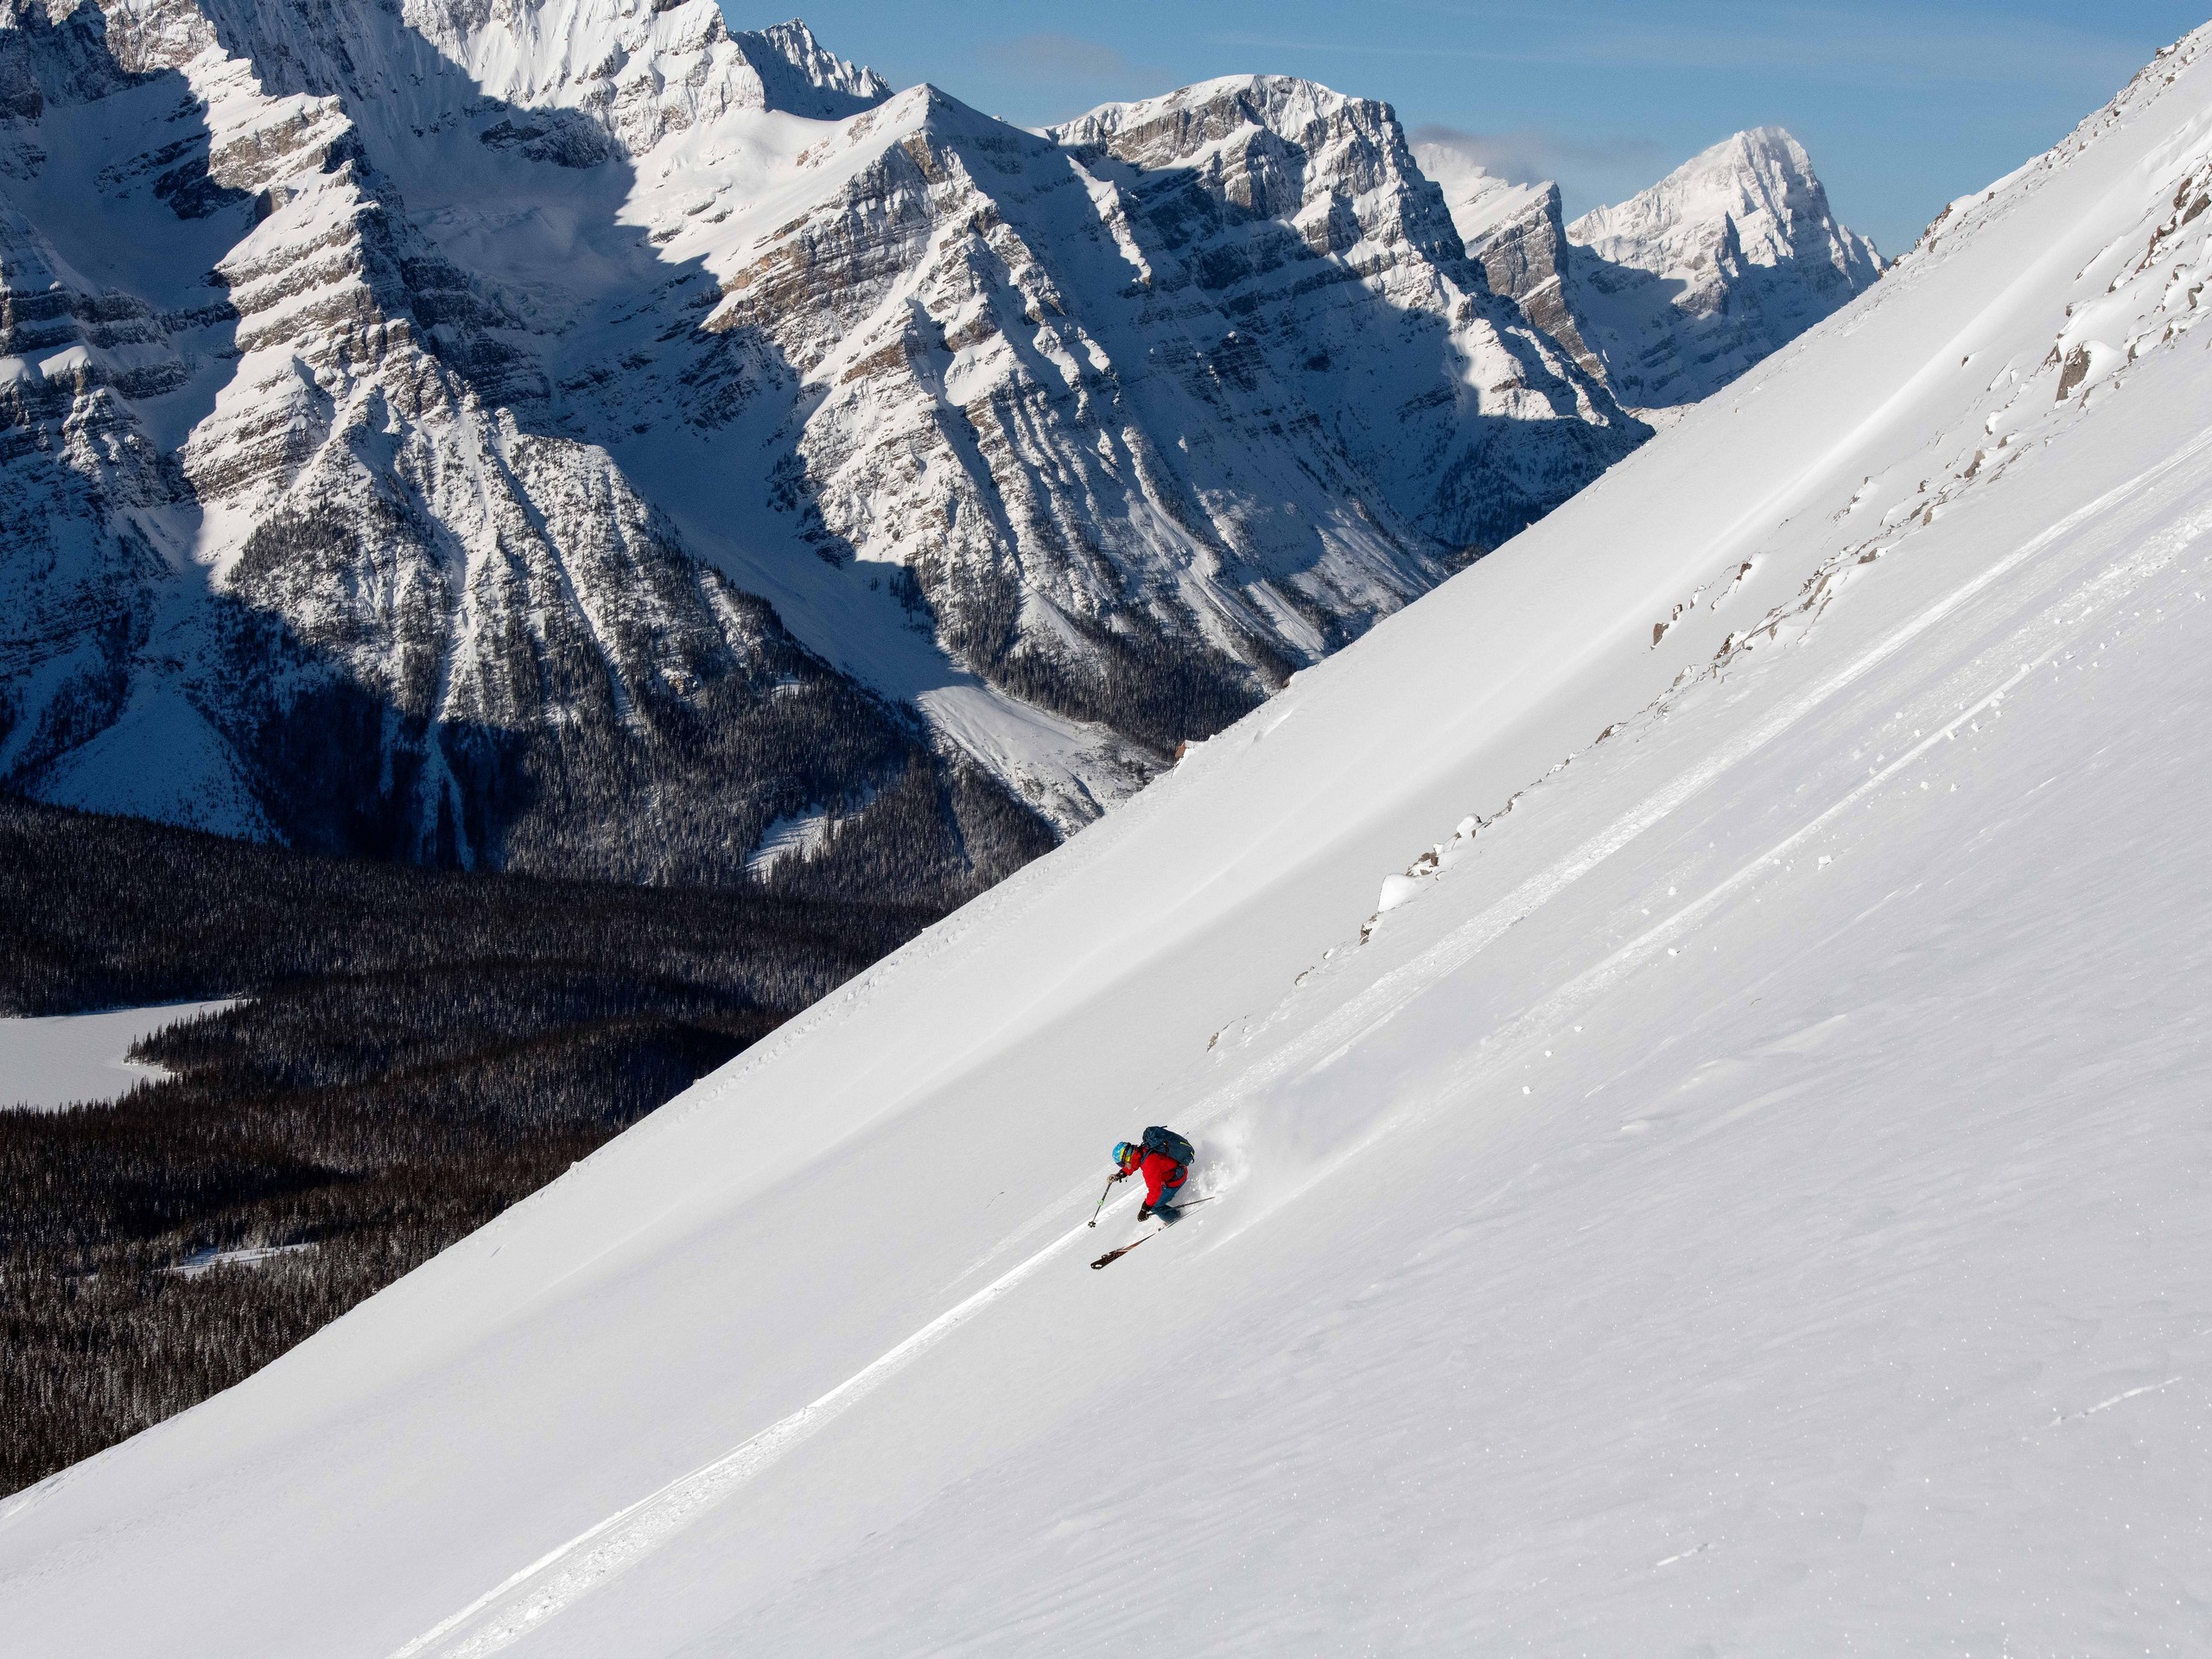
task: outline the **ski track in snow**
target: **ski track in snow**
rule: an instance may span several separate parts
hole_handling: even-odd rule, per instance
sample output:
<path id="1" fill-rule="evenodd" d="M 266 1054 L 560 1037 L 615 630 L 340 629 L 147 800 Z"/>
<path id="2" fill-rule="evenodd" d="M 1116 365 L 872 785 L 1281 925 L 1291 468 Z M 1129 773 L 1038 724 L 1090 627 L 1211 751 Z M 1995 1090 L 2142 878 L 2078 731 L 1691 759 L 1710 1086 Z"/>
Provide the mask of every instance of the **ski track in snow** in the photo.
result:
<path id="1" fill-rule="evenodd" d="M 2144 1395 L 2160 1392 L 2186 1380 L 2186 1374 L 2170 1376 L 2159 1382 L 2128 1389 L 2078 1411 L 2056 1414 L 2044 1432 L 2056 1428 L 2066 1423 L 2094 1416 L 2126 1402 Z"/>
<path id="2" fill-rule="evenodd" d="M 727 1454 L 680 1478 L 549 1552 L 471 1605 L 393 1652 L 391 1659 L 411 1659 L 435 1651 L 443 1659 L 477 1659 L 502 1650 L 667 1542 L 696 1519 L 1020 1283 L 1055 1255 L 1091 1232 L 1088 1221 L 1059 1237 L 899 1344 L 836 1387 L 741 1443 Z M 481 1624 L 449 1647 L 438 1646 L 481 1617 Z M 1110 1216 L 1126 1208 L 1132 1197 L 1127 1194 L 1103 1212 Z"/>
<path id="3" fill-rule="evenodd" d="M 1789 702 L 1433 946 L 1380 978 L 1185 1116 L 1199 1130 L 1220 1121 L 1235 1106 L 1296 1070 L 1325 1070 L 1506 932 L 1677 810 L 1681 806 L 2029 561 L 2115 508 L 2133 503 L 2212 447 L 2212 429 L 2069 514 L 1914 616 L 1824 682 Z M 502 1650 L 654 1551 L 1067 1249 L 1093 1233 L 1089 1220 L 1063 1233 L 826 1393 L 706 1464 L 570 1539 L 391 1655 L 391 1659 L 478 1659 Z M 2212 509 L 2171 527 L 2015 632 L 2007 644 L 2008 661 L 2033 642 L 2037 655 L 1807 823 L 1708 890 L 1473 1044 L 1458 1070 L 1463 1078 L 1484 1071 L 1503 1048 L 1560 1020 L 1665 946 L 2016 689 L 2058 647 L 2212 529 Z M 1339 1165 L 1443 1109 L 1444 1101 L 1387 1116 L 1339 1154 Z M 1088 1182 L 1010 1235 L 991 1255 L 1088 1194 Z M 1288 1201 L 1323 1178 L 1319 1171 L 1279 1201 Z M 1133 1201 L 1127 1194 L 1102 1212 L 1114 1216 Z"/>
<path id="4" fill-rule="evenodd" d="M 2124 600 L 2212 529 L 2210 508 L 2156 536 L 2133 556 L 2109 567 L 2012 636 L 2004 652 L 2012 661 L 2034 640 L 2039 654 L 1795 831 L 1742 865 L 1725 880 L 1473 1043 L 1456 1065 L 1459 1094 L 1388 1115 L 1338 1152 L 1332 1163 L 1288 1190 L 1277 1205 L 1301 1197 L 1350 1160 L 1454 1105 L 1508 1047 L 1560 1025 L 1821 832 L 2018 688 L 2065 642 Z M 1325 1037 L 1358 1019 L 1357 1028 L 1311 1067 L 1316 1072 L 1333 1065 L 1517 923 L 1742 760 L 2028 559 L 2102 512 L 2139 498 L 2141 493 L 2212 445 L 2210 431 L 2061 521 L 1916 617 L 1815 691 L 1780 712 L 1732 755 L 1726 752 L 1621 819 L 1565 863 L 1525 882 L 1506 899 L 1309 1029 L 1307 1039 L 1286 1046 L 1265 1077 L 1273 1082 L 1291 1070 Z M 1214 1119 L 1256 1090 L 1254 1083 L 1240 1079 L 1205 1116 Z"/>

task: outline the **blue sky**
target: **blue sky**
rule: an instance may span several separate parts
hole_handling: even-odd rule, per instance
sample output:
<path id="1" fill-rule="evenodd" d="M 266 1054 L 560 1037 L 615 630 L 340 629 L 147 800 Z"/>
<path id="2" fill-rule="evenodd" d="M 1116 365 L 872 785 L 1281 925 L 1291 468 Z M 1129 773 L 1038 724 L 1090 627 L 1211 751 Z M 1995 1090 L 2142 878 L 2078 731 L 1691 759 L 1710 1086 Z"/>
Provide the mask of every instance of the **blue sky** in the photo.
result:
<path id="1" fill-rule="evenodd" d="M 1107 100 L 1146 96 L 1216 75 L 1256 71 L 1296 74 L 1393 104 L 1407 125 L 1474 136 L 1497 171 L 1560 180 L 1570 213 L 1631 194 L 1732 130 L 1771 122 L 1789 127 L 1808 147 L 1843 220 L 1900 252 L 1946 201 L 2012 169 L 2107 99 L 2158 48 L 2206 20 L 2212 0 L 1862 0 L 1858 3 L 1757 3 L 1751 0 L 1128 0 L 1078 5 L 1069 0 L 787 0 L 763 8 L 723 0 L 735 26 L 778 22 L 793 3 L 831 50 L 873 65 L 901 87 L 926 79 L 972 105 L 1028 126 L 1059 119 Z"/>

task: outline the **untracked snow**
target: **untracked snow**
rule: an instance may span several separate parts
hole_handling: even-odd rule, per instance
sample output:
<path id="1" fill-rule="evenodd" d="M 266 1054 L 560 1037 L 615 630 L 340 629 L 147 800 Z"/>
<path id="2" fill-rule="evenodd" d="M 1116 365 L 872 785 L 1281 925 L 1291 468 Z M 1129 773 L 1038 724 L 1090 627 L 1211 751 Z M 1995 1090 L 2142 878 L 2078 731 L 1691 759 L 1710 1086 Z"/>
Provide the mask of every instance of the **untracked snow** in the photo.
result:
<path id="1" fill-rule="evenodd" d="M 2212 230 L 2212 33 L 2177 48 L 2051 155 L 1955 208 L 1889 277 L 1484 561 L 1314 669 L 1083 835 L 958 912 L 524 1203 L 231 1391 L 0 1506 L 0 1626 L 23 1652 L 217 1656 L 1090 1655 L 1168 1643 L 1179 1654 L 2196 1654 L 2212 1624 L 2212 1129 L 2203 831 L 2212 625 L 2212 334 L 2197 327 Z M 1126 1197 L 1087 1228 L 1113 1141 L 1159 1122 L 1196 1140 L 1205 1209 L 1103 1272 L 1084 1264 L 1135 1231 Z"/>

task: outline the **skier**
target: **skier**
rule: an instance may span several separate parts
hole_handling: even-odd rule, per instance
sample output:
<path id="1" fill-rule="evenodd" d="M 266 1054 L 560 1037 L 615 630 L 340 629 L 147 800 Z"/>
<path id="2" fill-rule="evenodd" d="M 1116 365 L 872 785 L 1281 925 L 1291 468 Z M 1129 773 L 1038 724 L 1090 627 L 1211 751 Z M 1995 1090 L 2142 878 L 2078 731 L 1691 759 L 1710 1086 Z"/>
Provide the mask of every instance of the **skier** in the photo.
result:
<path id="1" fill-rule="evenodd" d="M 1140 1173 L 1146 1183 L 1147 1198 L 1137 1216 L 1140 1222 L 1157 1214 L 1164 1225 L 1171 1225 L 1181 1217 L 1173 1201 L 1179 1196 L 1196 1154 L 1189 1141 L 1172 1130 L 1156 1126 L 1146 1128 L 1141 1142 L 1119 1141 L 1113 1150 L 1118 1170 L 1114 1183 Z"/>

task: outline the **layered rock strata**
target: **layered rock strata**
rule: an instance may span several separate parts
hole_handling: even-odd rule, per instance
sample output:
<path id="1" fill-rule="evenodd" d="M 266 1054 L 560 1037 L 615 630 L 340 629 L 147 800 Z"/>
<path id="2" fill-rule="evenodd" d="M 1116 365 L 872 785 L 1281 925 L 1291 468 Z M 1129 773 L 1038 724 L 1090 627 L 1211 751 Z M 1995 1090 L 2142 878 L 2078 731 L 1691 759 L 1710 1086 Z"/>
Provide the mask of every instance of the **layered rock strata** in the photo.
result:
<path id="1" fill-rule="evenodd" d="M 1489 289 L 1387 107 L 1278 78 L 1218 81 L 1034 135 L 835 58 L 800 23 L 733 32 L 712 0 L 0 0 L 0 311 L 9 356 L 0 486 L 18 526 L 0 537 L 0 782 L 47 798 L 379 855 L 649 879 L 798 880 L 841 860 L 941 893 L 972 889 L 1124 796 L 1172 753 L 1566 498 L 1644 435 L 1572 352 Z"/>

